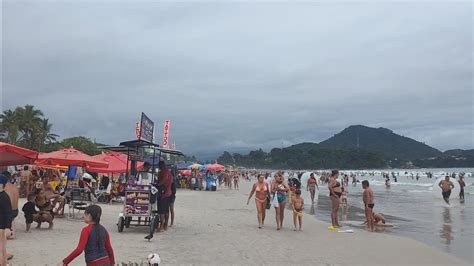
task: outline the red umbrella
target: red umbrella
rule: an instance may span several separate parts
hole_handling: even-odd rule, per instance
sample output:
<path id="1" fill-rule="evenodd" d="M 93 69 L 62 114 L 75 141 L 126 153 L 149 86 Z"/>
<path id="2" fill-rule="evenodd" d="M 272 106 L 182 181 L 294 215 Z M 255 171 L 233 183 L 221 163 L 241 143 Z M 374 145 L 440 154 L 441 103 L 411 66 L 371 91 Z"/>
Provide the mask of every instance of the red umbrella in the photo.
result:
<path id="1" fill-rule="evenodd" d="M 77 150 L 73 148 L 65 148 L 67 149 L 62 149 L 53 152 L 41 154 L 38 155 L 38 158 L 35 162 L 35 164 L 52 165 L 72 166 L 89 167 L 105 168 L 109 165 L 107 163 L 99 160 Z"/>
<path id="2" fill-rule="evenodd" d="M 94 156 L 92 157 L 97 160 L 108 163 L 108 167 L 104 168 L 88 167 L 87 170 L 92 172 L 101 173 L 109 173 L 114 174 L 123 173 L 127 172 L 127 164 L 128 160 L 127 155 L 117 152 L 109 152 Z M 144 164 L 143 162 L 137 162 L 137 166 L 136 166 L 138 170 L 142 168 Z M 132 169 L 130 163 L 128 163 L 128 170 Z"/>
<path id="3" fill-rule="evenodd" d="M 178 170 L 178 172 L 184 176 L 191 176 L 191 170 Z"/>
<path id="4" fill-rule="evenodd" d="M 9 166 L 14 165 L 29 164 L 33 162 L 37 158 L 38 154 L 37 152 L 6 143 L 0 141 L 0 166 Z"/>
<path id="5" fill-rule="evenodd" d="M 217 164 L 209 164 L 206 168 L 206 170 L 217 171 L 221 171 L 225 170 L 225 166 L 221 165 L 216 163 Z"/>

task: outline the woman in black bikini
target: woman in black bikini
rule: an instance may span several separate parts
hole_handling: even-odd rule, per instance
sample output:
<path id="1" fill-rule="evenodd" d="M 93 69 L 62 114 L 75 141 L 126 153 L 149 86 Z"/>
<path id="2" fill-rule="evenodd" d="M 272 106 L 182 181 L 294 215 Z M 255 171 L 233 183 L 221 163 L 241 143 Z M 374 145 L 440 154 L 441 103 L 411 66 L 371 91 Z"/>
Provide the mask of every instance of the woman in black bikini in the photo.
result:
<path id="1" fill-rule="evenodd" d="M 328 186 L 330 194 L 331 204 L 331 217 L 332 225 L 329 229 L 334 229 L 339 228 L 341 227 L 338 222 L 338 212 L 340 201 L 342 194 L 341 184 L 337 181 L 337 176 L 338 178 L 339 174 L 338 170 L 332 170 L 331 175 L 329 179 Z"/>

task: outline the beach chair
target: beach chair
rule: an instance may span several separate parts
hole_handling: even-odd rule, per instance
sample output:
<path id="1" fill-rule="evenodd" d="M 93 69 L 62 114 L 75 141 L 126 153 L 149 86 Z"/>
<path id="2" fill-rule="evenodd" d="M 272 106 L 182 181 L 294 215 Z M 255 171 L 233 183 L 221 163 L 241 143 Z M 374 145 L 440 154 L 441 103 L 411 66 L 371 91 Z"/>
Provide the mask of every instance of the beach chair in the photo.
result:
<path id="1" fill-rule="evenodd" d="M 80 211 L 83 211 L 90 205 L 92 201 L 90 192 L 80 188 L 72 188 L 70 196 L 69 207 L 69 217 L 74 218 L 76 218 L 75 215 L 76 214 L 75 209 L 79 215 Z"/>

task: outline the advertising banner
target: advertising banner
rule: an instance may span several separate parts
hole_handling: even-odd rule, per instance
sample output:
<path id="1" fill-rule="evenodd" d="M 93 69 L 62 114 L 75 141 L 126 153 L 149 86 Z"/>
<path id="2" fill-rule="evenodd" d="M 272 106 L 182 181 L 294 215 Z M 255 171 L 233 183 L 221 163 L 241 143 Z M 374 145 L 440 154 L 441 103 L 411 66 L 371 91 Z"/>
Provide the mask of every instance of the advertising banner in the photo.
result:
<path id="1" fill-rule="evenodd" d="M 145 141 L 153 142 L 154 122 L 150 119 L 142 112 L 142 114 L 140 126 L 140 139 L 147 140 Z"/>
<path id="2" fill-rule="evenodd" d="M 163 148 L 168 148 L 169 146 L 169 132 L 170 124 L 170 120 L 165 120 L 164 125 L 163 142 Z"/>

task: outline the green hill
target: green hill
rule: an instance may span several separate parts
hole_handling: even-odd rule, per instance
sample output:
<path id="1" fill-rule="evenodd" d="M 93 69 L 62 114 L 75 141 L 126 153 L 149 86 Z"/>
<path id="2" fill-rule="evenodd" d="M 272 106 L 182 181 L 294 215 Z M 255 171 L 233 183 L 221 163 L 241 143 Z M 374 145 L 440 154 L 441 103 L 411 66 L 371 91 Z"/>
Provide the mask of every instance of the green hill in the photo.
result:
<path id="1" fill-rule="evenodd" d="M 407 137 L 401 136 L 386 128 L 374 128 L 358 125 L 354 126 L 351 126 L 330 138 L 318 144 L 323 148 L 349 150 L 353 149 L 360 150 L 364 150 L 377 153 L 390 160 L 396 159 L 401 160 L 412 160 L 422 158 L 426 158 L 442 156 L 442 152 L 425 144 Z"/>
<path id="2" fill-rule="evenodd" d="M 474 167 L 474 150 L 451 150 L 443 152 L 410 138 L 398 135 L 386 128 L 373 128 L 357 125 L 347 128 L 330 138 L 318 144 L 307 142 L 294 145 L 284 148 L 275 148 L 267 153 L 261 149 L 249 152 L 247 155 L 225 153 L 217 159 L 222 164 L 261 168 L 284 169 L 327 169 L 331 168 L 350 169 L 363 169 L 397 167 Z"/>

